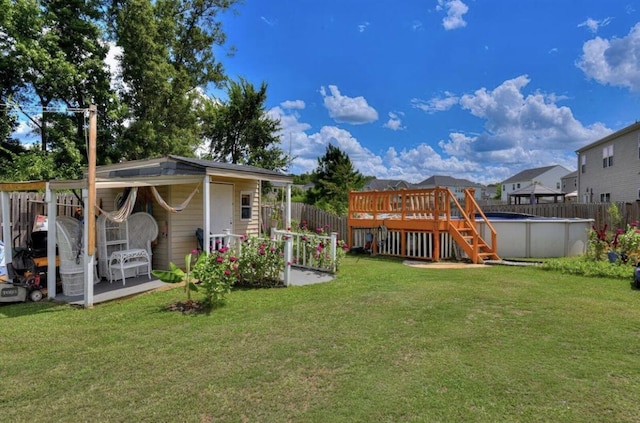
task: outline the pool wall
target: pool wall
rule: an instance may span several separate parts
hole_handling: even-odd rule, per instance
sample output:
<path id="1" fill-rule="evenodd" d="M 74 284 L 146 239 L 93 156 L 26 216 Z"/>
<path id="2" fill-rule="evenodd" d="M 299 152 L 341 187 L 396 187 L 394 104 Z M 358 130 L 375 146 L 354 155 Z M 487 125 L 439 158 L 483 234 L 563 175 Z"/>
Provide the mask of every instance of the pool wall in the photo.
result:
<path id="1" fill-rule="evenodd" d="M 582 256 L 586 251 L 588 240 L 588 230 L 592 227 L 594 219 L 586 219 L 542 218 L 540 217 L 519 219 L 486 216 L 496 231 L 497 235 L 497 253 L 502 258 L 540 258 Z M 491 235 L 486 224 L 478 220 L 478 229 L 481 236 L 485 239 L 491 239 Z"/>

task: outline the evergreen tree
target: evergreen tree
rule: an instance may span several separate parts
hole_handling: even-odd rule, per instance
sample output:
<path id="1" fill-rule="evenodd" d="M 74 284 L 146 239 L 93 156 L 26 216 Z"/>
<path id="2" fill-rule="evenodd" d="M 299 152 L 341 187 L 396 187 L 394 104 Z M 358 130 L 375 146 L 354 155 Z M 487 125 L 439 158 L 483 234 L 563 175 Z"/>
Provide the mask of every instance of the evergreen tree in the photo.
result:
<path id="1" fill-rule="evenodd" d="M 348 210 L 348 201 L 349 191 L 358 190 L 364 186 L 365 178 L 359 171 L 355 170 L 349 156 L 337 147 L 329 144 L 326 149 L 325 155 L 318 159 L 318 166 L 312 176 L 312 181 L 316 185 L 307 192 L 307 202 L 325 210 L 333 212 L 339 215 L 345 215 Z"/>

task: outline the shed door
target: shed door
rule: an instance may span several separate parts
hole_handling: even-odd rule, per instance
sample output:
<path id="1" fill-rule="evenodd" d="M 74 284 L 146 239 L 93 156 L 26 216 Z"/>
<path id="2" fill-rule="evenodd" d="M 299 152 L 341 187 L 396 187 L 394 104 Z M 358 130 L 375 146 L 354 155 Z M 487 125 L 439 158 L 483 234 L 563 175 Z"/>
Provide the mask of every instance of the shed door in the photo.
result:
<path id="1" fill-rule="evenodd" d="M 222 234 L 226 228 L 232 232 L 233 232 L 233 198 L 234 186 L 230 184 L 211 183 L 210 202 L 210 226 L 211 224 L 210 231 L 214 234 Z"/>

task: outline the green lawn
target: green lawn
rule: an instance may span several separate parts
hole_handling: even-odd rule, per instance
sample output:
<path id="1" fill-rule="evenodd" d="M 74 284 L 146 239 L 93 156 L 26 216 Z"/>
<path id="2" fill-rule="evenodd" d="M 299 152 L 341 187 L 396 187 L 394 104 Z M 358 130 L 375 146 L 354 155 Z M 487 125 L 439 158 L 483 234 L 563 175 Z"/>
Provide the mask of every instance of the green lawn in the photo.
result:
<path id="1" fill-rule="evenodd" d="M 348 256 L 334 282 L 303 287 L 233 291 L 226 306 L 207 315 L 189 316 L 162 310 L 169 303 L 185 296 L 181 289 L 152 293 L 86 310 L 48 303 L 30 303 L 0 306 L 0 421 L 15 422 L 113 421 L 186 422 L 465 422 L 640 422 L 640 291 L 630 289 L 629 281 L 579 277 L 528 267 L 497 266 L 477 269 L 414 269 L 390 259 Z"/>

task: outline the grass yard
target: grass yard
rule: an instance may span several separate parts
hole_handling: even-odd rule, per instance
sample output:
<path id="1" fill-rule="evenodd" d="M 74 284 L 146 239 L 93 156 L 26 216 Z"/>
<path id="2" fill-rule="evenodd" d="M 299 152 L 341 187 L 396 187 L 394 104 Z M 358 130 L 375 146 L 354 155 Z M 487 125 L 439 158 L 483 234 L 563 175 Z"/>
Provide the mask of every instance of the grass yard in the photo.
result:
<path id="1" fill-rule="evenodd" d="M 0 306 L 0 421 L 15 422 L 141 421 L 156 422 L 585 422 L 640 422 L 640 292 L 630 288 L 629 281 L 566 275 L 530 267 L 493 266 L 488 268 L 450 269 L 411 268 L 391 259 L 347 256 L 335 281 L 329 283 L 284 289 L 242 290 L 231 292 L 226 306 L 208 315 L 188 316 L 162 309 L 171 302 L 184 297 L 182 289 L 147 294 L 85 310 L 48 303 L 31 303 Z"/>

